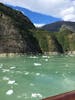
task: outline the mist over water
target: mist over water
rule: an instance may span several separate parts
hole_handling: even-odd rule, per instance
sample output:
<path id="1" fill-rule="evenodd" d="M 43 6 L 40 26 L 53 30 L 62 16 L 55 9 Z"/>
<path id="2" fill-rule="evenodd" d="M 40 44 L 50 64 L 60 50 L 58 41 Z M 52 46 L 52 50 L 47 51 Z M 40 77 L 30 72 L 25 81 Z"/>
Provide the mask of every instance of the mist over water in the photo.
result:
<path id="1" fill-rule="evenodd" d="M 65 55 L 61 55 L 57 56 L 22 56 L 10 57 L 6 57 L 0 58 L 0 100 L 39 100 L 46 97 L 51 96 L 62 93 L 69 91 L 75 90 L 75 56 Z"/>

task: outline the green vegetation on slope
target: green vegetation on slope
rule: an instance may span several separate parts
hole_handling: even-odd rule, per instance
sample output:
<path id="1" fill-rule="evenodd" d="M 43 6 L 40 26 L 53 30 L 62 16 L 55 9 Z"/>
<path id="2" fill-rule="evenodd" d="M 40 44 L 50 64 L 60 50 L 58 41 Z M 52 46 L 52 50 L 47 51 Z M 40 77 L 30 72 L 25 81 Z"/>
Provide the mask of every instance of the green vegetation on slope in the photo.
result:
<path id="1" fill-rule="evenodd" d="M 62 45 L 64 52 L 75 51 L 75 33 L 74 33 L 70 30 L 62 26 L 59 32 L 55 33 L 56 36 L 60 44 Z"/>
<path id="2" fill-rule="evenodd" d="M 35 38 L 37 38 L 38 41 L 41 49 L 43 53 L 48 52 L 54 52 L 63 53 L 63 48 L 62 47 L 55 36 L 48 32 L 47 31 L 38 29 L 39 30 L 32 30 L 32 32 Z"/>

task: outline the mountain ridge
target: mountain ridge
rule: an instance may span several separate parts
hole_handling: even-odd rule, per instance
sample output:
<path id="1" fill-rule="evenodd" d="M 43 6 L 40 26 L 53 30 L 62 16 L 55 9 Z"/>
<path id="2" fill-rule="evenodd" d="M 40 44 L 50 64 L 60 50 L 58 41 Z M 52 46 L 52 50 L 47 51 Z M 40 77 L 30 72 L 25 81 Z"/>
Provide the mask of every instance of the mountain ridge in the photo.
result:
<path id="1" fill-rule="evenodd" d="M 67 21 L 58 21 L 56 22 L 42 26 L 44 27 L 41 28 L 51 32 L 58 32 L 62 26 L 62 25 L 66 25 L 64 26 L 66 27 L 74 32 L 75 32 L 75 22 Z"/>

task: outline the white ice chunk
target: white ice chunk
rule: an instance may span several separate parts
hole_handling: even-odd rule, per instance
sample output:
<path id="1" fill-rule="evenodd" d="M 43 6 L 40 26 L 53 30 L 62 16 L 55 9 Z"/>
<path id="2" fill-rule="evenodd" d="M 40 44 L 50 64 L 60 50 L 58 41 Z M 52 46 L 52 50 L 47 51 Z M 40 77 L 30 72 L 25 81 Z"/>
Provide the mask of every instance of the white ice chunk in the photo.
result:
<path id="1" fill-rule="evenodd" d="M 30 56 L 30 58 L 34 58 L 34 59 L 39 57 L 35 56 Z"/>
<path id="2" fill-rule="evenodd" d="M 67 64 L 64 66 L 69 67 L 69 65 Z"/>
<path id="3" fill-rule="evenodd" d="M 59 71 L 54 72 L 57 74 L 58 72 Z"/>
<path id="4" fill-rule="evenodd" d="M 42 95 L 38 93 L 32 93 L 31 97 L 35 98 L 38 97 L 42 98 Z"/>
<path id="5" fill-rule="evenodd" d="M 36 73 L 36 76 L 39 76 L 40 74 L 41 73 Z"/>
<path id="6" fill-rule="evenodd" d="M 6 93 L 6 95 L 12 95 L 13 94 L 13 90 L 8 90 Z"/>
<path id="7" fill-rule="evenodd" d="M 17 67 L 10 67 L 10 69 L 15 69 Z"/>
<path id="8" fill-rule="evenodd" d="M 41 64 L 39 63 L 34 63 L 34 66 L 41 66 Z"/>
<path id="9" fill-rule="evenodd" d="M 25 72 L 25 75 L 28 75 L 29 73 L 30 72 Z"/>
<path id="10" fill-rule="evenodd" d="M 3 76 L 3 80 L 9 80 L 9 78 L 5 76 L 4 78 Z"/>
<path id="11" fill-rule="evenodd" d="M 3 67 L 3 64 L 0 64 L 0 67 Z"/>
<path id="12" fill-rule="evenodd" d="M 5 72 L 9 72 L 11 70 L 7 69 L 2 69 L 4 73 Z"/>
<path id="13" fill-rule="evenodd" d="M 42 57 L 44 58 L 48 58 L 48 56 L 43 55 Z"/>
<path id="14" fill-rule="evenodd" d="M 48 61 L 48 59 L 45 59 L 45 61 Z"/>
<path id="15" fill-rule="evenodd" d="M 14 84 L 15 82 L 15 80 L 10 80 L 9 79 L 8 84 Z"/>
<path id="16" fill-rule="evenodd" d="M 30 83 L 30 86 L 34 86 L 34 84 L 32 83 Z"/>

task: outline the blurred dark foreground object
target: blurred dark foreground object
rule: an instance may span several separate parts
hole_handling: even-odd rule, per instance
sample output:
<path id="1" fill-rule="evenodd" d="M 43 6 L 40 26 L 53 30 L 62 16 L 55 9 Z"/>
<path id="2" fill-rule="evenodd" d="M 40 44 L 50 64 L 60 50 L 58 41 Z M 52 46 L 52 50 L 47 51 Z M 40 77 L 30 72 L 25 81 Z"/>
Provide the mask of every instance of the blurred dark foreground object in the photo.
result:
<path id="1" fill-rule="evenodd" d="M 43 99 L 41 100 L 75 100 L 75 90 L 73 91 L 61 94 L 54 96 Z"/>

